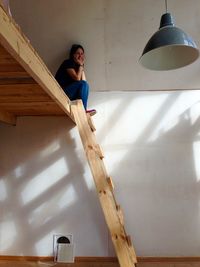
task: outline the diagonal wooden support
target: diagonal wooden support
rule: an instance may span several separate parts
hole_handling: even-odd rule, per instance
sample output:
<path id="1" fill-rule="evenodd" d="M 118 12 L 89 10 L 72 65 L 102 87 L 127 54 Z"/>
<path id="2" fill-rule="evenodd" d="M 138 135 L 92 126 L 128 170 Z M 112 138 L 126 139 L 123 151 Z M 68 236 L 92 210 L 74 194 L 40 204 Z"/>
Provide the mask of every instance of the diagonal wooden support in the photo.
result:
<path id="1" fill-rule="evenodd" d="M 97 152 L 98 145 L 94 134 L 88 122 L 88 119 L 81 100 L 73 102 L 71 108 L 82 142 L 92 174 L 94 179 L 100 202 L 103 210 L 106 222 L 109 229 L 116 253 L 121 267 L 133 267 L 137 261 L 135 252 L 131 242 L 130 236 L 127 236 L 119 210 L 117 210 L 116 201 L 114 197 L 113 188 L 107 174 L 101 154 Z"/>

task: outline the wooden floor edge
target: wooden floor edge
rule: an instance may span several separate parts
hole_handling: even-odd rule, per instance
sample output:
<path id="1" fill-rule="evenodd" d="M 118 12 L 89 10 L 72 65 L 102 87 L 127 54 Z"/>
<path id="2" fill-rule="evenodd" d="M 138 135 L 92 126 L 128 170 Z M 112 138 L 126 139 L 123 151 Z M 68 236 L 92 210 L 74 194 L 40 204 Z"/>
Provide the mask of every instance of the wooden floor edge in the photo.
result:
<path id="1" fill-rule="evenodd" d="M 150 263 L 154 262 L 157 263 L 168 263 L 172 262 L 181 263 L 200 262 L 200 256 L 195 256 L 193 257 L 137 257 L 138 263 Z M 47 262 L 53 262 L 54 258 L 51 256 L 16 256 L 4 255 L 0 255 L 0 261 L 20 261 Z M 115 257 L 85 257 L 81 256 L 83 257 L 75 257 L 75 262 L 118 262 L 118 259 Z"/>
<path id="2" fill-rule="evenodd" d="M 196 262 L 200 262 L 200 258 L 199 256 L 195 256 L 189 257 L 189 256 L 187 257 L 137 257 L 138 263 L 146 262 L 151 263 L 149 262 L 165 263 L 176 262 L 185 263 Z"/>

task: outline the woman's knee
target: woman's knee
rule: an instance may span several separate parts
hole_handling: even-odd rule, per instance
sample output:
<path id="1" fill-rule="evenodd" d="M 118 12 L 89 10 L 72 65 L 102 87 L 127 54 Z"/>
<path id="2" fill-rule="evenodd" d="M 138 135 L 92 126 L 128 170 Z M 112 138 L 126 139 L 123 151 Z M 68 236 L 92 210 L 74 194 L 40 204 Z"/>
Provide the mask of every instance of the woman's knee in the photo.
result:
<path id="1" fill-rule="evenodd" d="M 89 83 L 88 85 L 87 81 L 82 80 L 78 82 L 80 83 L 79 84 L 83 87 L 88 87 L 89 89 Z"/>
<path id="2" fill-rule="evenodd" d="M 89 84 L 85 81 L 81 81 L 83 80 L 79 81 L 80 83 L 80 87 L 81 91 L 85 91 L 83 92 L 88 93 L 89 89 Z"/>

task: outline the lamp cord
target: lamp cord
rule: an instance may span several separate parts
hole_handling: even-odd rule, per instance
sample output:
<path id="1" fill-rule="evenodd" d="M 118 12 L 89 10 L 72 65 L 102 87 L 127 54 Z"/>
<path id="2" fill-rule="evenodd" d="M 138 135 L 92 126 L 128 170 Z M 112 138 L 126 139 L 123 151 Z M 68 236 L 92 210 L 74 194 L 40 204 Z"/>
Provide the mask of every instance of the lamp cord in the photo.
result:
<path id="1" fill-rule="evenodd" d="M 165 0 L 165 2 L 166 14 L 168 12 L 167 1 L 168 0 Z"/>

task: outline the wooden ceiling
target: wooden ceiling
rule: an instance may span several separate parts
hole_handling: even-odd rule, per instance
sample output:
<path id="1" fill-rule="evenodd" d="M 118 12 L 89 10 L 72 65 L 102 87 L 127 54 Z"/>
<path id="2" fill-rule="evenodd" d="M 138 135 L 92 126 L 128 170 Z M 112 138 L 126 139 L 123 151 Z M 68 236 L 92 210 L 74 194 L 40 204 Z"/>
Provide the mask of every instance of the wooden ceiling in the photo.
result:
<path id="1" fill-rule="evenodd" d="M 53 116 L 68 115 L 73 120 L 70 109 L 70 102 L 69 100 L 41 59 L 31 45 L 29 41 L 23 34 L 12 18 L 5 12 L 2 6 L 0 6 L 0 121 L 12 124 L 16 124 L 16 118 L 19 116 Z"/>
<path id="2" fill-rule="evenodd" d="M 65 115 L 64 111 L 60 108 L 57 104 L 35 81 L 13 57 L 0 45 L 0 110 L 6 112 L 13 114 L 15 116 L 26 116 L 33 115 L 37 116 L 44 115 Z"/>

